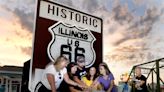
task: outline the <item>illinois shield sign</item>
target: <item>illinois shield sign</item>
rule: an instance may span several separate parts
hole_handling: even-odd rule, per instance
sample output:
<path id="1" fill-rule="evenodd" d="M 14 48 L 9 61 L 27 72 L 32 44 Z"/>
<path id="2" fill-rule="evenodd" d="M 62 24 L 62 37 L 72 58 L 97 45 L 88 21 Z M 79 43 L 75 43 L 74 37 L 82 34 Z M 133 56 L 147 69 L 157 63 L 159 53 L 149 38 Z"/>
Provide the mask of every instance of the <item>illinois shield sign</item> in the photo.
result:
<path id="1" fill-rule="evenodd" d="M 61 4 L 54 2 L 43 0 L 38 0 L 37 2 L 37 6 L 35 22 L 33 46 L 33 52 L 30 66 L 29 85 L 29 90 L 33 92 L 37 83 L 41 80 L 42 73 L 46 65 L 50 62 L 55 62 L 55 60 L 58 56 L 62 55 L 66 56 L 69 60 L 71 62 L 76 62 L 76 60 L 77 56 L 81 56 L 85 57 L 85 67 L 88 68 L 92 66 L 98 66 L 99 63 L 102 62 L 103 58 L 103 40 L 102 29 L 103 31 L 102 24 L 102 19 L 98 17 L 85 13 L 80 11 Z"/>

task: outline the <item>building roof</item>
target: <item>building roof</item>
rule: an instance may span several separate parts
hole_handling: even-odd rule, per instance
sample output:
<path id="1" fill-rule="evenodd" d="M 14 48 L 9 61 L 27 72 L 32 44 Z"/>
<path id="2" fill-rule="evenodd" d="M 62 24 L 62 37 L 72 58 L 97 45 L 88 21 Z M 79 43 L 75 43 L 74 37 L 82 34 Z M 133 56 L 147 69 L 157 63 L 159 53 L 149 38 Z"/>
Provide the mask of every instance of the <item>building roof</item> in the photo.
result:
<path id="1" fill-rule="evenodd" d="M 22 73 L 23 67 L 15 66 L 2 66 L 4 67 L 0 67 L 0 76 L 8 76 L 10 78 L 21 78 L 22 77 Z"/>
<path id="2" fill-rule="evenodd" d="M 0 65 L 0 71 L 10 71 L 13 72 L 11 71 L 18 72 L 22 72 L 23 68 L 24 67 L 14 66 L 8 66 L 6 65 L 2 67 Z"/>

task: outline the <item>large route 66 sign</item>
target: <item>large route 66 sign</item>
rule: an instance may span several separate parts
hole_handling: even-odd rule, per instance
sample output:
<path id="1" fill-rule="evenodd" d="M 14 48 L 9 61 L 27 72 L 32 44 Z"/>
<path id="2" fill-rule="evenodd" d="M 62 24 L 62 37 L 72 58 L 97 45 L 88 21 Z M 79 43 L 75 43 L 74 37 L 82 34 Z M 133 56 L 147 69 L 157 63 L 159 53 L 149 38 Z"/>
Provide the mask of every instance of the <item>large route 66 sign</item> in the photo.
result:
<path id="1" fill-rule="evenodd" d="M 34 27 L 34 31 L 33 50 L 30 67 L 29 84 L 29 91 L 33 92 L 37 84 L 41 79 L 42 73 L 48 63 L 54 61 L 57 57 L 61 55 L 65 55 L 70 61 L 71 62 L 76 62 L 76 57 L 79 56 L 84 56 L 85 58 L 85 67 L 88 68 L 92 66 L 98 67 L 99 63 L 103 62 L 103 34 L 102 36 L 103 27 L 102 29 L 103 24 L 102 19 L 98 17 L 85 13 L 80 11 L 61 4 L 47 0 L 36 0 L 37 2 L 36 14 Z M 52 0 L 55 1 L 57 0 Z"/>
<path id="2" fill-rule="evenodd" d="M 52 35 L 52 39 L 48 46 L 48 55 L 51 60 L 54 61 L 54 59 L 60 55 L 64 55 L 68 57 L 71 62 L 76 62 L 76 60 L 77 56 L 81 56 L 85 57 L 85 63 L 86 67 L 89 67 L 93 65 L 95 61 L 95 52 L 93 46 L 94 41 L 96 40 L 95 38 L 89 30 L 85 29 L 80 29 L 74 26 L 68 25 L 62 24 L 64 23 L 59 22 L 50 27 L 49 30 L 50 31 Z"/>

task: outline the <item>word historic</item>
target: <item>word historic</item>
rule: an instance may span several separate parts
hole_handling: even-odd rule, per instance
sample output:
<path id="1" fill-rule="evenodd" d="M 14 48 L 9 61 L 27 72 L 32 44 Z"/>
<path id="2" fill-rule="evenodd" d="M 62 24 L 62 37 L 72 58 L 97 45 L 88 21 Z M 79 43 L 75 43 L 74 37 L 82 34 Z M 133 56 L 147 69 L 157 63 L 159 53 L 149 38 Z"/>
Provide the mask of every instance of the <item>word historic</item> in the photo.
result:
<path id="1" fill-rule="evenodd" d="M 56 6 L 51 4 L 48 4 L 48 6 L 47 13 L 50 14 L 54 15 L 55 16 L 61 17 L 66 19 L 71 20 L 78 22 L 80 22 L 84 24 L 94 26 L 92 27 L 97 27 L 98 26 L 97 23 L 97 19 L 87 16 L 84 15 L 80 13 L 65 9 L 61 7 Z"/>

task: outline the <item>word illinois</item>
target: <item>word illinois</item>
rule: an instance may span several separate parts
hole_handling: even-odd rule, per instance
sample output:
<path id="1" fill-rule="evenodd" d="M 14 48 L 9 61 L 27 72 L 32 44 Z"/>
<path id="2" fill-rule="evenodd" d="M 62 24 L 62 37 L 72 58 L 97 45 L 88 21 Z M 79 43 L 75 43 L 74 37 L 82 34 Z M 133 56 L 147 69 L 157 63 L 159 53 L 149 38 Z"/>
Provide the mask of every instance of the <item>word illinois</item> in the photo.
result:
<path id="1" fill-rule="evenodd" d="M 72 38 L 76 38 L 84 40 L 87 40 L 88 38 L 88 34 L 82 32 L 74 29 L 68 29 L 70 28 L 66 29 L 68 28 L 59 27 L 58 32 L 59 34 L 71 37 Z"/>

